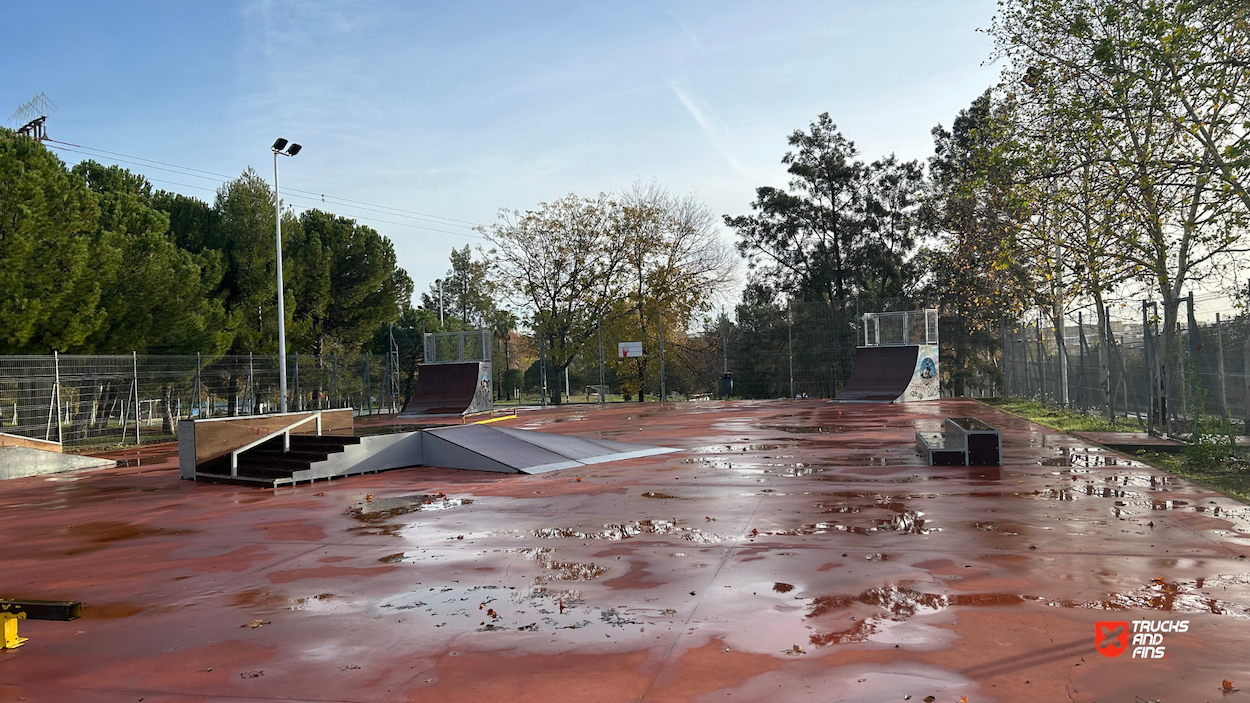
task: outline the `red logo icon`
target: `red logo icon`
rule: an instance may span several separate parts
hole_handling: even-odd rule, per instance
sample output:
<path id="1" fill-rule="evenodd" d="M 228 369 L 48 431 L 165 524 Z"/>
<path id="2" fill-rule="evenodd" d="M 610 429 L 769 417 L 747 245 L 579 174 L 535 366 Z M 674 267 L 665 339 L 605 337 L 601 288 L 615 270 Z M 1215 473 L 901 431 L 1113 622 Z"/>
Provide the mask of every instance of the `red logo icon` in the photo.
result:
<path id="1" fill-rule="evenodd" d="M 1098 621 L 1095 626 L 1095 644 L 1098 651 L 1106 657 L 1116 657 L 1124 653 L 1128 647 L 1129 635 L 1129 623 L 1125 621 Z"/>

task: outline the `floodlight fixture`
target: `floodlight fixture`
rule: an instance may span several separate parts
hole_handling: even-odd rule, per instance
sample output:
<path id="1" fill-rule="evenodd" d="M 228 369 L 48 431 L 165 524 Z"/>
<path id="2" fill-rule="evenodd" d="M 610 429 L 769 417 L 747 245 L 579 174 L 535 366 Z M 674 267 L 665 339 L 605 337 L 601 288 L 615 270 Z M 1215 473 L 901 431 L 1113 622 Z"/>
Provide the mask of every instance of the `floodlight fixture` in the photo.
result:
<path id="1" fill-rule="evenodd" d="M 286 138 L 278 138 L 273 144 L 275 181 L 274 188 L 276 254 L 277 302 L 279 357 L 280 410 L 284 413 L 288 411 L 285 324 L 282 245 L 281 238 L 281 201 L 279 191 L 278 166 L 278 155 L 291 157 L 299 153 L 302 148 L 300 144 L 290 143 Z"/>

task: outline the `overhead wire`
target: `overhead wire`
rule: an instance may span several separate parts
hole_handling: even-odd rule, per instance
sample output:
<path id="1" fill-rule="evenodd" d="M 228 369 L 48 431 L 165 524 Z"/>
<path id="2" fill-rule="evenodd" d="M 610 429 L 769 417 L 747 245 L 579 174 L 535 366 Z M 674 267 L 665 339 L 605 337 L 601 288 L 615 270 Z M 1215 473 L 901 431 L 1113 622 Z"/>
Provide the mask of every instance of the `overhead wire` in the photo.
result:
<path id="1" fill-rule="evenodd" d="M 230 181 L 232 177 L 213 172 L 89 147 L 48 139 L 50 148 L 90 156 L 97 156 L 91 151 L 109 154 L 117 162 L 207 180 L 220 186 Z M 288 187 L 282 190 L 283 196 L 340 206 L 342 200 L 349 209 L 359 209 L 384 215 L 396 216 L 439 225 L 469 229 L 478 225 L 468 221 L 445 218 L 440 221 L 425 218 L 441 216 L 424 214 L 404 214 L 411 212 L 398 208 L 328 195 Z M 373 222 L 384 223 L 426 231 L 479 239 L 484 238 L 475 232 L 456 231 L 363 215 L 337 212 L 324 207 L 318 209 L 342 217 Z M 147 181 L 214 192 L 218 189 L 143 175 Z M 291 204 L 305 211 L 314 208 Z"/>
<path id="2" fill-rule="evenodd" d="M 367 205 L 413 216 L 417 219 L 424 218 L 433 218 L 440 221 L 444 224 L 457 223 L 456 226 L 480 227 L 482 223 L 464 220 L 374 203 L 329 195 L 322 193 L 292 188 L 288 188 L 289 191 L 360 205 Z M 127 162 L 136 165 L 154 164 L 207 175 L 222 179 L 229 180 L 234 177 L 228 175 L 147 158 L 58 140 L 46 139 L 45 141 L 98 153 L 143 162 L 137 164 L 132 161 Z"/>

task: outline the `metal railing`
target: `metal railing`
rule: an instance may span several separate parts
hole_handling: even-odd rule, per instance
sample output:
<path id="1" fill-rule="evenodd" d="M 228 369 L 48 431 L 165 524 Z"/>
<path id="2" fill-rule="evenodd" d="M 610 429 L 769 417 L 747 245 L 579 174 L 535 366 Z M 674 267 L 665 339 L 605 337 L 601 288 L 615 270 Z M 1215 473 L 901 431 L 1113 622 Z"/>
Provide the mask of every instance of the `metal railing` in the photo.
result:
<path id="1" fill-rule="evenodd" d="M 287 426 L 272 432 L 230 452 L 230 477 L 237 477 L 238 463 L 238 457 L 243 453 L 279 436 L 283 436 L 283 453 L 290 452 L 290 437 L 291 431 L 311 421 L 316 421 L 316 437 L 322 436 L 322 412 L 317 412 L 310 416 L 299 420 Z"/>

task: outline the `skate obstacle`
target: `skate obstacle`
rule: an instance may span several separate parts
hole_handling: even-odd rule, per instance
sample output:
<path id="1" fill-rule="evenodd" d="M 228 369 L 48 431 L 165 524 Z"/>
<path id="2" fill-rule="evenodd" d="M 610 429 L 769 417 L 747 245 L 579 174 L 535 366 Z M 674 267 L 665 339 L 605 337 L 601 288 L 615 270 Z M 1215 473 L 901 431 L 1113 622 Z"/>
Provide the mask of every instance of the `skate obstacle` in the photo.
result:
<path id="1" fill-rule="evenodd" d="M 980 419 L 969 417 L 957 417 L 944 420 L 944 432 L 916 432 L 915 439 L 917 449 L 928 465 L 935 466 L 1000 466 L 1002 462 L 1001 432 Z"/>
<path id="2" fill-rule="evenodd" d="M 203 420 L 184 420 L 179 423 L 179 454 L 180 476 L 185 479 L 273 487 L 416 466 L 509 473 L 535 474 L 676 451 L 676 449 L 481 424 L 449 425 L 406 430 L 404 425 L 393 425 L 376 434 L 363 434 L 379 428 L 362 428 L 362 434 L 353 433 L 351 409 L 344 409 Z"/>
<path id="3" fill-rule="evenodd" d="M 856 347 L 856 355 L 850 379 L 832 402 L 857 402 L 890 403 L 932 400 L 940 397 L 940 382 L 938 376 L 938 330 L 936 309 L 864 314 L 864 345 Z"/>

